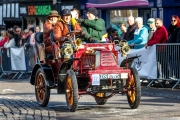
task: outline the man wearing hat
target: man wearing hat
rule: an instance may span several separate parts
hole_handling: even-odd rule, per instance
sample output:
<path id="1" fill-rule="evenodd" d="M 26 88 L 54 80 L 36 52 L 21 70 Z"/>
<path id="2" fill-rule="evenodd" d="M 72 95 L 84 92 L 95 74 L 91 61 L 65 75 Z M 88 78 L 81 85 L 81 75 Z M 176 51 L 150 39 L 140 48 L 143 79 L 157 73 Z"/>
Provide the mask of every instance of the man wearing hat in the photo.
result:
<path id="1" fill-rule="evenodd" d="M 105 33 L 105 21 L 103 19 L 99 18 L 98 17 L 98 12 L 96 8 L 89 8 L 87 11 L 86 15 L 88 19 L 81 23 L 83 24 L 81 24 L 83 31 L 84 29 L 85 34 L 85 38 L 87 43 L 101 42 L 102 37 Z"/>
<path id="2" fill-rule="evenodd" d="M 53 30 L 54 27 L 58 20 L 60 20 L 60 16 L 56 10 L 52 10 L 47 17 L 47 19 L 45 23 L 44 22 L 43 33 L 43 39 L 45 46 L 45 52 L 51 54 L 52 52 L 51 51 L 51 47 L 50 34 Z"/>
<path id="3" fill-rule="evenodd" d="M 148 42 L 150 40 L 156 30 L 155 21 L 155 19 L 153 18 L 149 18 L 147 22 L 147 26 L 148 25 L 150 29 L 149 31 Z"/>
<path id="4" fill-rule="evenodd" d="M 155 44 L 162 43 L 166 43 L 168 39 L 168 33 L 164 25 L 163 26 L 163 22 L 161 18 L 156 18 L 155 23 L 156 28 L 157 28 L 150 40 L 145 45 L 146 49 L 148 46 L 151 46 Z"/>
<path id="5" fill-rule="evenodd" d="M 82 29 L 78 23 L 76 22 L 75 18 L 72 18 L 71 15 L 71 11 L 68 9 L 63 9 L 61 12 L 61 20 L 57 22 L 57 23 L 54 28 L 53 32 L 54 34 L 54 38 L 56 42 L 57 40 L 60 44 L 61 46 L 64 42 L 64 41 L 68 40 L 70 37 L 71 36 L 66 36 L 67 33 L 71 31 L 77 30 L 82 31 Z"/>

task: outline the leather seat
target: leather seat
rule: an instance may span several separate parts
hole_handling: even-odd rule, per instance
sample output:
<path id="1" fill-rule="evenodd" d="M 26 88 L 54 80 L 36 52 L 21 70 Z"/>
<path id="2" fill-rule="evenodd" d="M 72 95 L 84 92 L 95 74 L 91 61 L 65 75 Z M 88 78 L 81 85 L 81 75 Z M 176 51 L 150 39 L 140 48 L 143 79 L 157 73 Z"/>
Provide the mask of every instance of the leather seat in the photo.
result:
<path id="1" fill-rule="evenodd" d="M 36 43 L 40 44 L 43 43 L 43 32 L 39 32 L 35 34 L 35 37 Z"/>

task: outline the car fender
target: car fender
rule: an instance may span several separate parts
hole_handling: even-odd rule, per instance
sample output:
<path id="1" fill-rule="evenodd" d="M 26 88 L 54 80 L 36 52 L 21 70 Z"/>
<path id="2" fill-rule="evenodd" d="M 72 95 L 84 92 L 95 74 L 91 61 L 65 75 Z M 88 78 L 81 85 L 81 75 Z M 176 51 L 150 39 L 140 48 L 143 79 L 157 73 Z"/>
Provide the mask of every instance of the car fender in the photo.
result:
<path id="1" fill-rule="evenodd" d="M 36 64 L 33 69 L 31 75 L 30 79 L 30 83 L 33 85 L 35 84 L 35 78 L 37 70 L 40 68 L 42 69 L 45 75 L 46 81 L 46 85 L 49 87 L 53 87 L 54 85 L 54 79 L 52 69 L 51 67 L 45 64 L 44 65 L 38 64 Z"/>

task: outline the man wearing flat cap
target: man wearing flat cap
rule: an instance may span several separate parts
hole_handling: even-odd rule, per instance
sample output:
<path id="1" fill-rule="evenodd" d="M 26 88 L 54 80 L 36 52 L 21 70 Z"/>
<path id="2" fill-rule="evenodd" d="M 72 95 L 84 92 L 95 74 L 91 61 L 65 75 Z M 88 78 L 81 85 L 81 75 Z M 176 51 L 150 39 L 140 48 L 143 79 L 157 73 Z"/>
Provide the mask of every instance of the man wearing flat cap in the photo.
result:
<path id="1" fill-rule="evenodd" d="M 50 34 L 53 30 L 54 27 L 58 20 L 60 20 L 60 16 L 56 10 L 52 10 L 47 17 L 47 19 L 44 25 L 43 30 L 43 39 L 45 46 L 45 52 L 51 54 L 52 52 L 51 51 L 51 47 Z"/>
<path id="2" fill-rule="evenodd" d="M 87 15 L 87 20 L 84 20 L 81 24 L 83 31 L 84 29 L 85 34 L 85 38 L 87 43 L 90 43 L 101 42 L 102 37 L 105 33 L 105 21 L 103 19 L 99 18 L 98 17 L 98 12 L 96 8 L 90 8 L 87 10 L 86 17 Z"/>

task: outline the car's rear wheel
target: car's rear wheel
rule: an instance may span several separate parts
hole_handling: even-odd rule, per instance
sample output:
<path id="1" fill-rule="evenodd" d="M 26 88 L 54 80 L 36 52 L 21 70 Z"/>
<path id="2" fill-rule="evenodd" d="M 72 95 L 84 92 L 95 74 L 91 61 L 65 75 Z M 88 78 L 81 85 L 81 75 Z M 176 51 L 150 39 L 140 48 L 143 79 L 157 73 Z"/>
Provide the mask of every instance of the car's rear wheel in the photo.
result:
<path id="1" fill-rule="evenodd" d="M 37 103 L 40 105 L 38 106 L 44 107 L 48 104 L 50 97 L 50 89 L 49 89 L 47 85 L 46 87 L 45 80 L 45 75 L 42 69 L 40 68 L 39 68 L 36 73 L 35 80 L 35 92 Z"/>
<path id="2" fill-rule="evenodd" d="M 102 105 L 106 104 L 107 100 L 108 99 L 103 99 L 100 97 L 106 97 L 107 95 L 107 93 L 105 92 L 101 92 L 103 93 L 98 93 L 95 95 L 101 98 L 95 98 L 95 100 L 98 105 Z"/>
<path id="3" fill-rule="evenodd" d="M 139 108 L 138 107 L 140 103 L 141 95 L 141 89 L 140 80 L 138 72 L 135 68 L 131 68 L 131 75 L 129 79 L 130 79 L 128 83 L 127 99 L 128 99 L 129 106 L 133 109 Z"/>
<path id="4" fill-rule="evenodd" d="M 67 105 L 71 112 L 75 112 L 77 110 L 78 104 L 78 86 L 76 76 L 73 70 L 68 70 L 66 74 L 65 87 L 65 93 Z"/>

